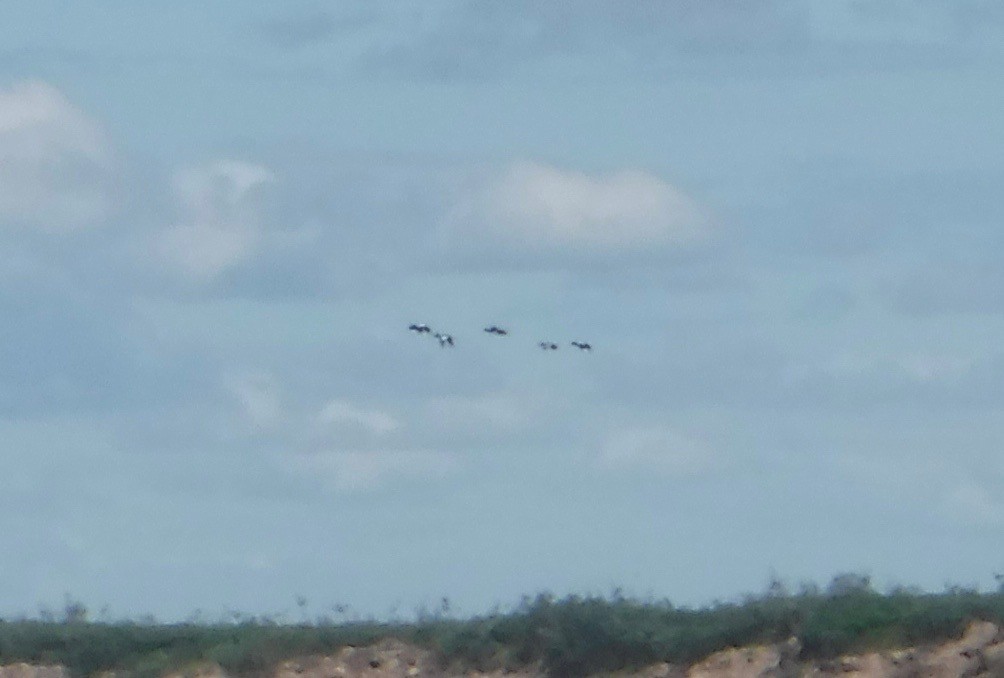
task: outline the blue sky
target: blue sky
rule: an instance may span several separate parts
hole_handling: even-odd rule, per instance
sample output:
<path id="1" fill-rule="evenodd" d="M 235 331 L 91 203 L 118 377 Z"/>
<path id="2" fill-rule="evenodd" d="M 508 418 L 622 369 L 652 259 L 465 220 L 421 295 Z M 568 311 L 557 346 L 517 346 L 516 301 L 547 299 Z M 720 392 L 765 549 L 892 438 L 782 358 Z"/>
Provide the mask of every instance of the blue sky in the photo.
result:
<path id="1" fill-rule="evenodd" d="M 0 615 L 58 606 L 66 593 L 114 615 L 219 616 L 230 610 L 297 615 L 296 596 L 306 596 L 310 616 L 342 603 L 365 615 L 408 614 L 447 595 L 464 614 L 515 603 L 522 594 L 624 591 L 696 605 L 761 589 L 776 574 L 793 585 L 850 570 L 869 573 L 880 584 L 993 586 L 1004 522 L 1001 223 L 1004 131 L 998 94 L 1004 10 L 984 0 L 708 2 L 294 2 L 138 3 L 107 0 L 96 5 L 50 1 L 0 9 L 0 421 L 6 473 L 0 483 Z M 453 351 L 406 332 L 414 321 L 455 335 Z M 480 331 L 494 322 L 511 330 L 503 339 Z M 575 338 L 593 343 L 591 355 L 567 346 Z M 544 338 L 562 343 L 557 353 L 536 349 Z"/>

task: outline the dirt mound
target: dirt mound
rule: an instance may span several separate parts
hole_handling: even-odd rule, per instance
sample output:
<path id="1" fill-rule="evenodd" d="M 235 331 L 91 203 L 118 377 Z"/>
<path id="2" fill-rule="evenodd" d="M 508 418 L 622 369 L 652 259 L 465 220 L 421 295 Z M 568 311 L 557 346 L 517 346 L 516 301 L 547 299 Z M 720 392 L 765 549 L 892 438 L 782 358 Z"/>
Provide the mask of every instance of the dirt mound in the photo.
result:
<path id="1" fill-rule="evenodd" d="M 395 639 L 387 639 L 375 645 L 366 647 L 344 647 L 336 655 L 308 657 L 284 662 L 276 669 L 275 678 L 393 678 L 416 676 L 443 676 L 430 652 Z"/>
<path id="2" fill-rule="evenodd" d="M 685 674 L 689 678 L 743 678 L 755 676 L 770 676 L 791 675 L 793 671 L 797 671 L 797 657 L 802 645 L 796 638 L 790 638 L 786 643 L 769 646 L 756 646 L 741 648 L 732 648 L 713 654 L 705 660 L 691 667 Z"/>
<path id="3" fill-rule="evenodd" d="M 847 678 L 1004 678 L 1004 633 L 994 624 L 987 622 L 973 622 L 962 638 L 933 646 L 841 657 L 836 660 L 800 663 L 796 659 L 799 650 L 798 641 L 794 638 L 781 645 L 732 648 L 716 653 L 690 668 L 685 674 L 689 678 L 826 678 L 832 676 Z"/>

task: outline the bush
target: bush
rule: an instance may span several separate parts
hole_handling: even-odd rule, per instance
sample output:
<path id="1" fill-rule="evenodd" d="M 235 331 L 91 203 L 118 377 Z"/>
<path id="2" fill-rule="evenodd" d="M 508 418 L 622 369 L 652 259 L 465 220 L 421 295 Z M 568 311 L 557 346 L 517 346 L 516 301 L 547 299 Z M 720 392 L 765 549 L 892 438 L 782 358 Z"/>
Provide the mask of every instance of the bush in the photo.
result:
<path id="1" fill-rule="evenodd" d="M 216 662 L 232 675 L 249 676 L 270 672 L 279 661 L 291 657 L 334 652 L 346 645 L 366 645 L 390 636 L 431 649 L 445 663 L 464 669 L 496 670 L 538 664 L 554 677 L 577 676 L 635 668 L 662 661 L 685 665 L 726 647 L 779 642 L 794 634 L 802 640 L 802 659 L 824 659 L 847 653 L 927 643 L 959 636 L 970 621 L 981 618 L 1004 624 L 1004 592 L 989 594 L 954 587 L 938 595 L 900 588 L 884 596 L 874 591 L 867 576 L 839 575 L 823 590 L 805 585 L 794 595 L 779 586 L 735 604 L 719 604 L 699 609 L 679 609 L 667 602 L 641 602 L 622 595 L 556 598 L 546 594 L 526 599 L 512 612 L 461 620 L 428 614 L 414 623 L 394 625 L 368 622 L 280 625 L 269 620 L 243 617 L 240 624 L 87 623 L 81 614 L 65 615 L 63 621 L 0 621 L 0 663 L 25 662 L 65 664 L 76 677 L 112 669 L 141 678 L 156 676 L 203 662 Z"/>

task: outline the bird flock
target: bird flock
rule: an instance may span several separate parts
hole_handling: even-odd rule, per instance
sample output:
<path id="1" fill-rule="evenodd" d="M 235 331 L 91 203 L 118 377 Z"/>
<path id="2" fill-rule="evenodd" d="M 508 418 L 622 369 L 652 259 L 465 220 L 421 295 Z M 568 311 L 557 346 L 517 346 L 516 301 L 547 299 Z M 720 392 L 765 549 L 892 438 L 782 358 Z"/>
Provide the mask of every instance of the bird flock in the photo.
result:
<path id="1" fill-rule="evenodd" d="M 455 346 L 454 336 L 440 332 L 434 332 L 427 324 L 410 324 L 408 330 L 418 335 L 429 335 L 437 340 L 442 348 L 451 347 Z M 492 325 L 484 328 L 483 332 L 501 337 L 509 335 L 509 331 L 496 325 Z M 551 341 L 541 341 L 537 344 L 543 351 L 555 351 L 559 349 L 559 344 Z M 583 352 L 591 352 L 592 346 L 588 343 L 580 341 L 573 341 L 569 344 Z"/>

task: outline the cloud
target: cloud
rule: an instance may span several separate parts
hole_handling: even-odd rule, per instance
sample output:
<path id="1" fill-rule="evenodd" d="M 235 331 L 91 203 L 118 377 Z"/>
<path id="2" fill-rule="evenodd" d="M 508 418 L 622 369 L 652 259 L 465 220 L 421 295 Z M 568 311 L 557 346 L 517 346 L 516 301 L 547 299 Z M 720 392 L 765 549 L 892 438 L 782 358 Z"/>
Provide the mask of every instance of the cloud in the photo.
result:
<path id="1" fill-rule="evenodd" d="M 397 481 L 418 481 L 444 478 L 458 467 L 456 459 L 448 453 L 430 450 L 390 449 L 386 450 L 334 450 L 300 456 L 294 460 L 293 465 L 297 470 L 320 476 L 323 482 L 343 491 L 371 491 L 383 485 Z"/>
<path id="2" fill-rule="evenodd" d="M 262 237 L 259 197 L 260 188 L 274 179 L 272 173 L 261 165 L 229 160 L 221 160 L 206 166 L 189 169 L 176 174 L 174 185 L 175 193 L 183 216 L 180 222 L 157 235 L 157 249 L 163 259 L 183 275 L 197 281 L 209 280 L 246 261 L 256 252 Z"/>
<path id="3" fill-rule="evenodd" d="M 646 172 L 629 170 L 598 176 L 564 170 L 534 162 L 519 162 L 477 186 L 455 203 L 442 224 L 440 239 L 448 247 L 485 255 L 602 259 L 623 254 L 643 254 L 707 241 L 711 235 L 711 225 L 708 215 L 697 203 L 676 187 Z"/>
<path id="4" fill-rule="evenodd" d="M 959 522 L 980 527 L 997 527 L 1004 526 L 1004 500 L 995 496 L 982 485 L 976 482 L 962 482 L 945 491 L 942 497 L 941 508 L 946 516 Z"/>
<path id="5" fill-rule="evenodd" d="M 332 63 L 345 60 L 368 74 L 426 80 L 481 80 L 518 75 L 531 71 L 558 72 L 564 77 L 602 77 L 617 74 L 636 77 L 715 72 L 735 74 L 737 68 L 773 72 L 832 72 L 850 68 L 855 70 L 934 68 L 996 48 L 994 25 L 1000 25 L 1001 12 L 983 0 L 966 2 L 885 0 L 870 2 L 841 0 L 825 3 L 803 0 L 739 3 L 722 0 L 639 0 L 627 3 L 610 0 L 585 0 L 572 4 L 516 0 L 502 4 L 487 4 L 468 0 L 434 0 L 419 7 L 390 2 L 342 3 L 336 11 L 290 13 L 263 24 L 262 35 L 272 44 L 286 49 L 314 45 L 334 46 Z"/>
<path id="6" fill-rule="evenodd" d="M 178 214 L 154 239 L 154 249 L 163 264 L 158 272 L 164 289 L 212 297 L 270 300 L 372 295 L 378 290 L 398 287 L 402 276 L 414 274 L 416 257 L 428 264 L 433 220 L 442 214 L 443 181 L 434 177 L 445 172 L 431 163 L 340 156 L 323 150 L 297 147 L 269 152 L 264 159 L 237 163 L 233 171 L 223 163 L 210 163 L 177 173 L 172 198 Z M 243 183 L 230 180 L 235 174 Z"/>
<path id="7" fill-rule="evenodd" d="M 105 135 L 97 123 L 75 106 L 57 89 L 41 81 L 24 81 L 0 91 L 0 228 L 11 225 L 26 226 L 46 232 L 64 232 L 95 225 L 108 216 L 114 207 L 114 159 Z"/>
<path id="8" fill-rule="evenodd" d="M 535 419 L 532 409 L 542 405 L 532 403 L 532 395 L 526 394 L 521 397 L 504 393 L 493 393 L 479 395 L 435 397 L 425 404 L 423 420 L 433 422 L 438 426 L 455 432 L 466 431 L 477 432 L 482 435 L 488 431 L 513 432 L 525 427 Z"/>
<path id="9" fill-rule="evenodd" d="M 595 468 L 604 471 L 623 471 L 632 470 L 653 471 L 675 476 L 680 475 L 688 476 L 701 474 L 710 470 L 716 465 L 717 460 L 713 450 L 704 441 L 685 435 L 674 429 L 663 426 L 653 426 L 627 429 L 612 434 L 603 446 L 594 463 Z"/>
<path id="10" fill-rule="evenodd" d="M 925 384 L 952 384 L 969 377 L 979 365 L 979 361 L 970 355 L 954 354 L 943 352 L 910 351 L 901 353 L 845 352 L 829 358 L 816 358 L 809 364 L 792 364 L 787 374 L 793 384 L 803 380 L 828 378 L 846 385 L 854 384 L 863 391 L 877 392 L 882 390 L 881 383 L 887 387 L 918 387 Z"/>
<path id="11" fill-rule="evenodd" d="M 915 352 L 900 356 L 896 363 L 910 377 L 919 382 L 958 381 L 967 376 L 977 367 L 977 361 L 971 356 L 925 353 L 927 352 Z"/>
<path id="12" fill-rule="evenodd" d="M 823 407 L 833 410 L 863 408 L 900 408 L 908 406 L 913 410 L 943 415 L 975 409 L 992 409 L 1000 404 L 999 386 L 1002 372 L 1002 359 L 990 351 L 966 349 L 946 350 L 931 343 L 931 348 L 922 348 L 919 340 L 909 348 L 899 345 L 879 350 L 835 351 L 833 355 L 786 361 L 779 371 L 780 380 L 770 386 L 778 400 L 790 406 Z M 771 396 L 763 390 L 758 395 L 766 403 Z"/>
<path id="13" fill-rule="evenodd" d="M 416 431 L 406 442 L 393 435 L 405 428 L 405 422 L 390 412 L 362 405 L 351 398 L 341 397 L 327 400 L 319 408 L 313 398 L 307 397 L 300 400 L 280 398 L 280 389 L 292 393 L 293 387 L 287 383 L 283 389 L 279 379 L 273 374 L 261 373 L 232 381 L 228 389 L 231 399 L 237 406 L 239 419 L 232 424 L 225 413 L 215 419 L 225 422 L 218 430 L 210 432 L 205 444 L 218 448 L 234 438 L 229 430 L 236 423 L 243 422 L 251 426 L 245 433 L 253 437 L 261 461 L 283 471 L 294 484 L 319 481 L 321 485 L 345 492 L 370 491 L 398 482 L 443 479 L 459 466 L 453 453 L 428 447 L 428 432 Z"/>
<path id="14" fill-rule="evenodd" d="M 901 506 L 914 505 L 920 510 L 959 526 L 988 528 L 1004 525 L 1004 497 L 992 488 L 1000 488 L 1001 472 L 991 461 L 997 458 L 997 444 L 991 441 L 988 451 L 979 450 L 977 444 L 960 449 L 952 434 L 942 435 L 914 431 L 895 435 L 919 438 L 907 450 L 897 449 L 892 445 L 883 445 L 863 456 L 859 450 L 848 451 L 834 458 L 839 472 L 847 475 L 856 485 L 887 503 Z M 953 454 L 945 454 L 950 448 Z"/>
<path id="15" fill-rule="evenodd" d="M 256 428 L 271 428 L 279 425 L 284 421 L 285 413 L 277 391 L 277 386 L 274 379 L 270 375 L 262 374 L 238 380 L 231 386 L 231 390 L 238 400 L 247 419 Z"/>
<path id="16" fill-rule="evenodd" d="M 326 427 L 340 428 L 346 425 L 359 427 L 364 430 L 375 435 L 385 435 L 401 428 L 401 423 L 389 414 L 378 410 L 362 408 L 344 399 L 336 399 L 327 402 L 321 410 L 317 418 L 319 423 Z"/>
<path id="17" fill-rule="evenodd" d="M 604 67 L 628 67 L 632 72 L 659 70 L 690 53 L 746 53 L 755 48 L 790 44 L 803 35 L 807 25 L 796 2 L 743 4 L 689 0 L 669 3 L 653 0 L 625 3 L 602 0 L 587 0 L 573 5 L 519 0 L 501 5 L 488 5 L 465 0 L 426 4 L 422 11 L 408 13 L 385 4 L 379 18 L 384 30 L 371 32 L 376 36 L 358 58 L 361 67 L 371 72 L 435 79 L 459 79 L 491 77 L 542 65 L 575 68 L 582 60 L 604 55 Z M 582 69 L 575 72 L 595 74 L 595 69 Z"/>
<path id="18" fill-rule="evenodd" d="M 128 417 L 123 423 L 123 446 L 144 451 L 143 464 L 178 466 L 179 458 L 192 458 L 203 473 L 230 474 L 239 466 L 242 478 L 228 487 L 228 491 L 241 496 L 293 497 L 333 489 L 344 492 L 371 491 L 396 483 L 444 479 L 461 466 L 455 452 L 438 448 L 429 432 L 420 426 L 405 439 L 397 434 L 413 421 L 394 411 L 365 406 L 354 398 L 319 399 L 300 383 L 273 372 L 263 371 L 236 376 L 219 376 L 215 382 L 203 384 L 185 401 L 172 403 Z M 187 486 L 204 487 L 216 482 L 212 476 L 192 477 L 189 463 L 171 471 Z"/>

